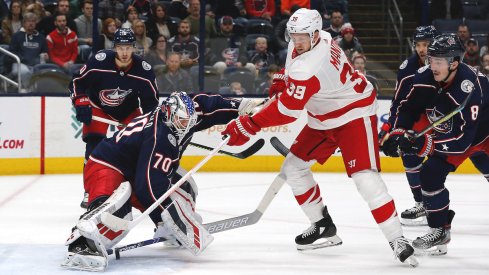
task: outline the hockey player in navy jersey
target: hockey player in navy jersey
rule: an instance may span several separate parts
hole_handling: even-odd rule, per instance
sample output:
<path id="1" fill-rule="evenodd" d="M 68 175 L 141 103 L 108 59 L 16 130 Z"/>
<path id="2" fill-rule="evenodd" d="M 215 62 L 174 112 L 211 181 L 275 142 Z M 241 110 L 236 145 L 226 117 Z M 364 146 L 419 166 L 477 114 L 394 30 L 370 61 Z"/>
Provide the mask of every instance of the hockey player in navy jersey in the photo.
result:
<path id="1" fill-rule="evenodd" d="M 144 113 L 148 113 L 158 105 L 158 91 L 155 81 L 155 75 L 150 65 L 140 57 L 134 54 L 135 48 L 135 37 L 131 29 L 121 28 L 114 35 L 114 50 L 101 50 L 89 59 L 86 65 L 81 68 L 79 73 L 74 75 L 69 85 L 70 95 L 76 111 L 76 119 L 83 123 L 83 140 L 86 144 L 85 159 L 87 159 L 93 149 L 106 136 L 108 125 L 92 119 L 92 115 L 117 121 L 126 124 L 134 118 Z"/>
<path id="2" fill-rule="evenodd" d="M 79 73 L 74 75 L 69 86 L 71 99 L 76 111 L 76 119 L 83 123 L 83 132 L 82 139 L 86 143 L 85 158 L 85 163 L 92 151 L 102 139 L 106 137 L 108 124 L 93 120 L 91 115 L 116 121 L 126 124 L 136 117 L 152 110 L 158 105 L 158 92 L 155 75 L 150 65 L 140 57 L 134 54 L 135 48 L 135 37 L 131 29 L 121 28 L 114 35 L 114 50 L 101 50 L 89 59 L 86 65 L 81 68 Z M 86 208 L 88 194 L 86 192 L 80 207 Z"/>
<path id="3" fill-rule="evenodd" d="M 461 62 L 464 54 L 464 48 L 457 35 L 440 35 L 435 38 L 428 49 L 429 66 L 420 67 L 414 77 L 412 87 L 405 100 L 400 103 L 393 129 L 383 143 L 382 149 L 386 155 L 396 157 L 403 155 L 415 155 L 421 157 L 427 157 L 420 170 L 422 200 L 427 213 L 427 218 L 430 229 L 429 233 L 413 241 L 413 246 L 422 253 L 441 255 L 447 253 L 447 245 L 450 240 L 450 225 L 455 213 L 449 209 L 449 193 L 444 183 L 449 172 L 454 171 L 463 161 L 476 152 L 489 153 L 489 123 L 487 94 L 489 87 L 488 79 L 473 68 Z M 432 123 L 451 113 L 464 102 L 467 102 L 464 108 L 444 123 L 434 127 L 432 134 L 426 133 L 415 139 L 416 132 L 412 131 L 414 123 L 423 115 Z"/>
<path id="4" fill-rule="evenodd" d="M 416 28 L 413 37 L 413 42 L 416 53 L 407 59 L 400 65 L 397 77 L 396 92 L 392 101 L 388 120 L 382 126 L 379 135 L 379 142 L 382 143 L 386 134 L 390 132 L 391 126 L 395 124 L 397 110 L 401 101 L 405 100 L 412 86 L 412 81 L 417 70 L 426 64 L 428 46 L 437 34 L 436 29 L 432 26 L 420 26 Z M 415 206 L 406 210 L 401 213 L 401 222 L 405 225 L 427 225 L 426 212 L 422 202 L 421 185 L 419 173 L 424 157 L 419 157 L 415 155 L 401 155 L 408 182 L 410 186 L 415 202 Z M 470 157 L 473 163 L 489 181 L 489 157 L 485 154 L 477 153 Z M 420 131 L 430 124 L 425 115 L 422 115 L 414 124 L 412 128 L 415 131 Z"/>
<path id="5" fill-rule="evenodd" d="M 113 232 L 101 222 L 101 216 L 104 211 L 125 219 L 132 219 L 131 206 L 143 211 L 149 207 L 169 189 L 177 176 L 180 159 L 194 132 L 203 130 L 218 124 L 224 124 L 235 118 L 240 114 L 251 112 L 256 105 L 252 100 L 225 99 L 218 95 L 198 94 L 192 100 L 185 92 L 176 92 L 163 102 L 161 106 L 144 115 L 137 117 L 110 139 L 105 139 L 94 149 L 84 169 L 84 185 L 89 194 L 89 203 L 87 212 L 82 216 L 67 242 L 68 254 L 61 266 L 69 268 L 96 271 L 104 270 L 107 265 L 107 256 L 106 249 L 112 247 L 122 239 L 129 232 L 123 231 Z M 200 217 L 195 213 L 195 204 L 196 186 L 189 181 L 185 183 L 154 211 L 149 215 L 157 228 L 155 237 L 162 237 L 172 236 L 195 254 L 199 254 L 214 239 L 202 226 Z M 100 229 L 95 232 L 85 231 L 83 225 L 87 222 L 95 225 Z M 195 233 L 195 238 L 188 239 L 182 231 Z M 177 230 L 178 226 L 170 226 L 176 224 L 188 226 L 188 228 Z"/>

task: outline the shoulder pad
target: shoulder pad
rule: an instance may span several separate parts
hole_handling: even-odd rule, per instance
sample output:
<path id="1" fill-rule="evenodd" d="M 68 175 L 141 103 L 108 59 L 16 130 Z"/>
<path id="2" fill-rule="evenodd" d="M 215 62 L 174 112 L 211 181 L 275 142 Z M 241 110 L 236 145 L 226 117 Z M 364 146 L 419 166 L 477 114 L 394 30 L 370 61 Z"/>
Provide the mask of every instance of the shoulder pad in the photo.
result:
<path id="1" fill-rule="evenodd" d="M 428 69 L 429 67 L 429 65 L 424 65 L 426 66 L 420 67 L 417 71 L 417 73 L 422 73 Z"/>

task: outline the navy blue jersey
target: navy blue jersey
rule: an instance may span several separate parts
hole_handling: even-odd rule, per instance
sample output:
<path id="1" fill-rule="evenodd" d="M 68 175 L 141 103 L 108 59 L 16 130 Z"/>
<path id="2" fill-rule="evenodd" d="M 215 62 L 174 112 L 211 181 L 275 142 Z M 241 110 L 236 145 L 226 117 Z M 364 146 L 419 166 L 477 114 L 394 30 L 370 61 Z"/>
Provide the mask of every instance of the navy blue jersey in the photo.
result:
<path id="1" fill-rule="evenodd" d="M 414 75 L 419 68 L 423 66 L 420 61 L 420 59 L 416 53 L 414 55 L 405 60 L 400 66 L 398 71 L 395 92 L 395 94 L 392 100 L 390 109 L 388 122 L 390 125 L 394 125 L 395 117 L 398 108 L 401 101 L 405 99 L 411 88 Z"/>
<path id="2" fill-rule="evenodd" d="M 77 97 L 85 95 L 89 97 L 92 104 L 102 109 L 105 113 L 118 120 L 122 120 L 132 113 L 136 109 L 141 107 L 144 114 L 149 112 L 158 106 L 158 90 L 155 81 L 155 75 L 150 65 L 140 57 L 133 54 L 133 58 L 132 65 L 124 71 L 117 68 L 115 61 L 116 53 L 111 50 L 102 50 L 90 58 L 86 65 L 81 68 L 79 73 L 74 75 L 69 85 L 70 95 L 73 101 Z"/>
<path id="3" fill-rule="evenodd" d="M 393 128 L 411 129 L 412 125 L 417 121 L 422 114 L 426 114 L 431 123 L 450 113 L 457 107 L 470 95 L 470 99 L 464 109 L 446 122 L 434 128 L 434 133 L 435 153 L 444 154 L 462 154 L 472 145 L 483 139 L 488 135 L 487 131 L 478 130 L 478 125 L 480 121 L 481 113 L 484 104 L 483 100 L 482 87 L 487 87 L 487 78 L 477 77 L 475 69 L 463 63 L 460 63 L 453 81 L 441 87 L 439 82 L 435 81 L 432 72 L 428 66 L 421 67 L 414 76 L 412 88 L 405 100 L 401 101 Z"/>
<path id="4" fill-rule="evenodd" d="M 224 124 L 237 117 L 238 113 L 239 100 L 225 99 L 218 95 L 213 96 L 201 94 L 194 97 L 198 117 L 196 125 L 189 132 L 180 143 L 172 128 L 166 124 L 166 114 L 158 106 L 154 111 L 138 117 L 133 120 L 125 128 L 118 132 L 111 138 L 105 139 L 95 148 L 90 157 L 91 160 L 119 171 L 127 180 L 131 182 L 139 200 L 146 208 L 150 205 L 168 190 L 170 186 L 170 180 L 179 165 L 179 161 L 194 132 L 206 129 L 217 124 Z M 158 218 L 156 215 L 153 219 Z"/>

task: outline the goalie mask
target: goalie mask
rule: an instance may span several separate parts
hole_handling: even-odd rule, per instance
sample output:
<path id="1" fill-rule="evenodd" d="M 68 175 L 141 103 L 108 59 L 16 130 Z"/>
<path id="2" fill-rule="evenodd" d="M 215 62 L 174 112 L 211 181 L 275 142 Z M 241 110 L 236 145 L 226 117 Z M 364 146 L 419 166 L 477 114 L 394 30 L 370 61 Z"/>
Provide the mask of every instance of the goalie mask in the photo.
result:
<path id="1" fill-rule="evenodd" d="M 309 34 L 311 46 L 311 50 L 314 45 L 314 32 L 322 30 L 322 20 L 321 16 L 317 10 L 310 10 L 305 8 L 301 8 L 291 15 L 286 25 L 285 39 L 288 43 L 291 39 L 290 34 L 297 33 L 305 33 Z"/>
<path id="2" fill-rule="evenodd" d="M 175 131 L 180 141 L 182 140 L 185 135 L 189 132 L 192 127 L 194 127 L 197 121 L 197 116 L 193 100 L 184 92 L 174 92 L 162 103 L 166 108 L 166 124 Z"/>

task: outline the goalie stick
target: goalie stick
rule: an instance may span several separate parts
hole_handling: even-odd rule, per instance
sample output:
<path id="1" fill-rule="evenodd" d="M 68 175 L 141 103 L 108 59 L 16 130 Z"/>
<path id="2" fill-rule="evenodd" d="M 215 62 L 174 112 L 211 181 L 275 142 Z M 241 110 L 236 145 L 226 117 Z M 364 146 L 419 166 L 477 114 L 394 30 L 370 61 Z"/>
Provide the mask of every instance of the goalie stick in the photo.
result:
<path id="1" fill-rule="evenodd" d="M 251 225 L 257 223 L 285 182 L 285 176 L 278 174 L 262 198 L 257 208 L 253 212 L 235 217 L 209 223 L 202 225 L 212 234 L 234 229 Z M 108 249 L 107 251 L 109 255 L 115 253 L 116 259 L 120 259 L 120 252 L 129 250 L 153 244 L 165 241 L 167 239 L 161 238 L 155 238 L 147 240 L 112 249 Z M 285 156 L 289 153 L 289 149 L 276 137 L 271 137 L 270 142 L 275 149 L 281 154 Z"/>
<path id="2" fill-rule="evenodd" d="M 257 152 L 263 147 L 265 143 L 264 139 L 259 139 L 253 144 L 249 147 L 243 151 L 235 153 L 222 150 L 219 150 L 218 153 L 230 156 L 241 159 L 245 159 L 253 155 Z M 115 121 L 100 117 L 96 116 L 92 116 L 92 120 L 119 127 L 125 127 L 126 125 Z M 195 147 L 206 150 L 210 151 L 214 149 L 213 148 L 208 146 L 192 142 L 188 143 Z"/>

